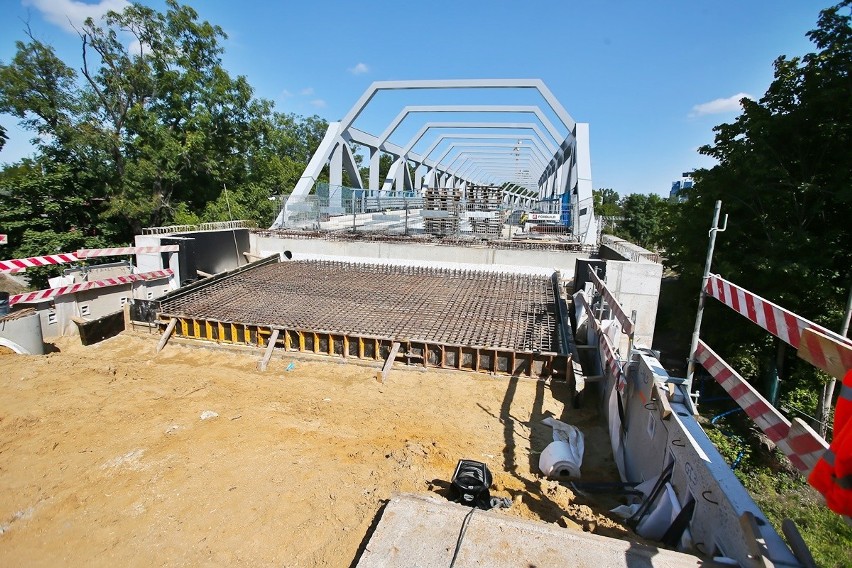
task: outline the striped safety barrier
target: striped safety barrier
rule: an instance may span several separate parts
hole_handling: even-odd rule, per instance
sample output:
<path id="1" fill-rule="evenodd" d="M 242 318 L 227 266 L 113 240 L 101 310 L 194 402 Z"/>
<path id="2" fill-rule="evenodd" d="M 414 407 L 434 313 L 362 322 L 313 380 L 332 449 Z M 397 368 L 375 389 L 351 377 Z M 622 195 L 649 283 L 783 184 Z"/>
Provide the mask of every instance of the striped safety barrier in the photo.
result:
<path id="1" fill-rule="evenodd" d="M 137 247 L 104 248 L 102 249 L 81 249 L 76 252 L 77 258 L 87 258 L 109 256 L 131 255 L 152 253 L 173 252 L 179 251 L 179 245 L 165 245 L 161 246 Z"/>
<path id="2" fill-rule="evenodd" d="M 598 336 L 599 350 L 607 376 L 612 376 L 616 378 L 616 384 L 619 392 L 623 392 L 626 385 L 626 380 L 613 346 L 609 338 L 603 330 L 600 323 L 594 316 L 587 298 L 584 292 L 580 291 L 575 296 L 580 302 L 588 314 L 588 319 L 593 328 Z"/>
<path id="3" fill-rule="evenodd" d="M 852 345 L 840 342 L 811 328 L 803 330 L 801 341 L 797 353 L 799 357 L 819 368 L 838 379 L 842 380 L 846 373 L 852 369 Z"/>
<path id="4" fill-rule="evenodd" d="M 45 301 L 55 297 L 85 290 L 115 286 L 140 281 L 156 280 L 169 277 L 173 275 L 172 269 L 166 269 L 137 274 L 133 274 L 113 277 L 97 281 L 83 282 L 61 287 L 53 288 L 15 295 L 10 297 L 9 304 L 12 305 L 19 303 L 36 303 Z"/>
<path id="5" fill-rule="evenodd" d="M 790 459 L 791 463 L 805 475 L 810 471 L 828 448 L 827 442 L 799 419 L 788 420 L 704 342 L 700 339 L 693 356 L 714 378 L 785 455 Z"/>
<path id="6" fill-rule="evenodd" d="M 588 268 L 590 278 L 596 289 L 605 299 L 612 313 L 622 326 L 622 331 L 629 336 L 633 337 L 634 329 L 634 323 L 626 313 L 623 307 L 594 271 L 590 265 Z"/>
<path id="7" fill-rule="evenodd" d="M 60 254 L 40 256 L 0 261 L 0 272 L 6 273 L 23 269 L 62 264 L 76 262 L 80 260 L 74 253 L 60 253 Z"/>
<path id="8" fill-rule="evenodd" d="M 852 341 L 840 335 L 799 316 L 716 275 L 710 275 L 705 290 L 707 294 L 713 297 L 800 351 L 800 355 L 819 368 L 837 377 L 842 377 L 845 371 L 838 375 L 836 367 L 828 364 L 833 358 L 842 357 L 837 352 L 836 344 L 852 348 Z M 813 336 L 806 344 L 804 349 L 800 349 L 804 332 L 810 328 L 829 340 L 821 342 Z"/>

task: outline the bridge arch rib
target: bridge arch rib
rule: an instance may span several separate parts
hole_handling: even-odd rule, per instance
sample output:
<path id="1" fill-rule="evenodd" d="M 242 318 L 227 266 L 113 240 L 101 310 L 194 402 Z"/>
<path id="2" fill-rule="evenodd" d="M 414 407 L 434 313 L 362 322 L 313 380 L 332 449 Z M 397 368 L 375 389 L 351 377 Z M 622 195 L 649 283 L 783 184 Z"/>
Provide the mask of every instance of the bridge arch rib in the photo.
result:
<path id="1" fill-rule="evenodd" d="M 306 197 L 312 190 L 323 168 L 329 164 L 329 185 L 341 186 L 345 170 L 353 186 L 362 189 L 422 190 L 424 179 L 427 186 L 450 183 L 456 186 L 477 182 L 504 183 L 515 189 L 507 193 L 507 202 L 514 203 L 523 198 L 528 206 L 534 200 L 523 193 L 528 190 L 540 201 L 567 201 L 570 205 L 572 233 L 583 243 L 593 243 L 598 235 L 593 207 L 588 124 L 576 122 L 540 79 L 463 79 L 458 80 L 376 81 L 365 91 L 342 120 L 330 123 L 323 139 L 274 224 L 273 228 L 286 226 L 290 204 Z M 545 105 L 407 105 L 391 116 L 380 134 L 374 135 L 355 128 L 354 123 L 380 92 L 415 90 L 458 90 L 463 89 L 524 89 L 536 91 Z M 488 113 L 507 120 L 484 122 L 423 122 L 416 134 L 400 146 L 389 141 L 403 123 L 431 113 Z M 370 154 L 369 178 L 366 185 L 360 175 L 352 148 L 353 143 L 366 147 Z M 390 154 L 395 159 L 385 180 L 378 179 L 381 153 Z M 521 123 L 512 121 L 517 114 L 533 114 L 537 122 Z M 517 139 L 518 144 L 485 144 L 481 140 Z M 414 151 L 415 146 L 422 143 L 428 147 L 422 155 Z M 479 130 L 497 130 L 501 132 L 485 134 Z M 568 133 L 562 139 L 559 126 Z M 553 123 L 547 113 L 556 118 L 558 125 Z M 413 178 L 408 164 L 413 165 L 415 174 Z M 509 132 L 522 129 L 523 134 Z"/>

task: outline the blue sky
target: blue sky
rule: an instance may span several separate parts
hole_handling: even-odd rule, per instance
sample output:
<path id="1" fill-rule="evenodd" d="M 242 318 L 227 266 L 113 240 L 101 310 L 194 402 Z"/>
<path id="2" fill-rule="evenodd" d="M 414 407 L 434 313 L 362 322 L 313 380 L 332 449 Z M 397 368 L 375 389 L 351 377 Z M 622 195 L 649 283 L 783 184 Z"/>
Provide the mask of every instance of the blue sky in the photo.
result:
<path id="1" fill-rule="evenodd" d="M 397 1 L 325 2 L 320 1 L 198 0 L 188 2 L 200 16 L 226 31 L 224 65 L 232 75 L 245 75 L 259 96 L 275 101 L 277 110 L 335 120 L 342 118 L 371 82 L 379 80 L 487 78 L 541 78 L 576 121 L 590 124 L 593 187 L 610 187 L 622 193 L 667 193 L 681 172 L 713 164 L 696 149 L 713 139 L 712 126 L 735 119 L 739 107 L 734 101 L 744 94 L 759 98 L 772 80 L 772 63 L 778 55 L 798 56 L 814 49 L 804 34 L 815 26 L 819 11 L 830 5 L 830 0 L 598 1 Z M 80 68 L 80 42 L 68 24 L 124 5 L 124 0 L 0 0 L 0 61 L 9 62 L 27 21 L 36 37 L 53 45 L 69 66 Z M 541 101 L 528 93 L 487 92 L 380 97 L 355 125 L 377 135 L 405 104 L 535 104 Z M 11 139 L 0 153 L 0 162 L 10 163 L 30 153 L 30 133 L 17 129 L 15 118 L 0 117 Z M 399 142 L 420 125 L 406 122 L 392 141 Z M 164 10 L 160 0 L 143 0 L 144 4 Z"/>

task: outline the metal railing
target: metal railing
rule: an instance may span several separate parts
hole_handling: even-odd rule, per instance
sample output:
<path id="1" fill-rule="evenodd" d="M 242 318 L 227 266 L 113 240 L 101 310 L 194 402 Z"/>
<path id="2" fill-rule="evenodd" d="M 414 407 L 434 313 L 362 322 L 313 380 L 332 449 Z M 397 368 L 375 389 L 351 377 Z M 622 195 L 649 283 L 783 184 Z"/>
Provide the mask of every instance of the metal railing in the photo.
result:
<path id="1" fill-rule="evenodd" d="M 146 227 L 142 229 L 142 235 L 152 235 L 171 234 L 185 232 L 207 231 L 246 228 L 257 228 L 257 222 L 249 220 L 234 220 L 228 221 L 209 222 L 197 224 L 188 224 L 152 227 Z"/>

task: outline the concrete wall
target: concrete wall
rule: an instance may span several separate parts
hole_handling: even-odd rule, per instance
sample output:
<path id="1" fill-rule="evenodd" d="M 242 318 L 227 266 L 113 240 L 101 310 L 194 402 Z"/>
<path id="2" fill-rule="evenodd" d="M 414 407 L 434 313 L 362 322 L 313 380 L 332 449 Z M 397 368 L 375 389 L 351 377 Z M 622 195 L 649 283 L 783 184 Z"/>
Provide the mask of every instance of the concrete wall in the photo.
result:
<path id="1" fill-rule="evenodd" d="M 0 341 L 0 345 L 13 348 L 16 352 L 19 348 L 27 354 L 31 354 L 35 355 L 44 353 L 44 347 L 42 339 L 41 322 L 37 312 L 30 315 L 7 318 L 0 318 Z"/>
<path id="2" fill-rule="evenodd" d="M 655 328 L 657 309 L 659 298 L 663 266 L 657 263 L 608 260 L 606 264 L 605 284 L 619 301 L 629 316 L 634 309 L 637 313 L 636 322 L 636 329 L 634 337 L 636 343 L 645 347 L 651 348 Z M 619 346 L 622 353 L 627 353 L 628 345 L 627 337 L 623 336 Z"/>
<path id="3" fill-rule="evenodd" d="M 429 265 L 433 263 L 469 265 L 478 265 L 496 270 L 529 269 L 534 272 L 550 274 L 556 269 L 560 270 L 565 278 L 573 277 L 576 258 L 587 258 L 589 254 L 557 251 L 523 250 L 504 250 L 485 247 L 469 247 L 416 243 L 395 243 L 375 241 L 333 241 L 321 239 L 304 239 L 269 237 L 252 234 L 251 249 L 253 254 L 263 256 L 290 251 L 295 259 L 325 257 L 347 257 L 354 261 L 401 260 Z"/>
<path id="4" fill-rule="evenodd" d="M 668 463 L 675 462 L 670 482 L 680 506 L 684 506 L 691 499 L 696 503 L 689 527 L 693 543 L 699 543 L 701 553 L 712 555 L 724 555 L 746 565 L 749 552 L 748 539 L 739 522 L 740 516 L 747 511 L 754 514 L 774 565 L 797 565 L 791 553 L 692 415 L 682 403 L 686 395 L 680 386 L 675 387 L 675 396 L 671 402 L 672 413 L 664 418 L 652 393 L 654 383 L 661 389 L 673 381 L 655 358 L 635 353 L 627 375 L 627 385 L 623 394 L 626 429 L 620 428 L 618 414 L 611 405 L 604 404 L 613 436 L 621 437 L 627 480 L 639 482 L 655 478 Z M 604 392 L 604 401 L 614 397 L 614 378 L 608 377 Z"/>
<path id="5" fill-rule="evenodd" d="M 196 269 L 212 275 L 245 265 L 249 262 L 242 253 L 250 252 L 250 238 L 248 229 L 224 229 L 217 230 L 155 235 L 139 235 L 134 238 L 137 247 L 173 244 L 184 245 L 180 253 L 161 253 L 137 255 L 137 265 L 141 273 L 170 267 L 183 283 L 199 278 Z M 180 259 L 185 259 L 182 267 Z"/>
<path id="6" fill-rule="evenodd" d="M 53 299 L 34 305 L 40 318 L 43 337 L 48 338 L 69 335 L 77 335 L 79 331 L 73 319 L 93 320 L 121 310 L 126 302 L 132 299 L 153 299 L 163 295 L 174 287 L 173 278 L 165 278 L 157 280 L 141 281 L 115 286 L 86 290 L 54 297 Z M 131 273 L 131 267 L 124 263 L 106 265 L 67 270 L 64 277 L 50 279 L 51 288 L 82 282 L 100 280 L 116 276 L 124 276 Z M 146 268 L 136 270 L 141 271 L 159 270 L 163 267 L 151 264 Z"/>

